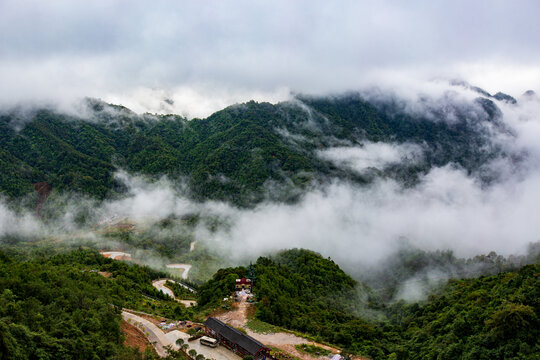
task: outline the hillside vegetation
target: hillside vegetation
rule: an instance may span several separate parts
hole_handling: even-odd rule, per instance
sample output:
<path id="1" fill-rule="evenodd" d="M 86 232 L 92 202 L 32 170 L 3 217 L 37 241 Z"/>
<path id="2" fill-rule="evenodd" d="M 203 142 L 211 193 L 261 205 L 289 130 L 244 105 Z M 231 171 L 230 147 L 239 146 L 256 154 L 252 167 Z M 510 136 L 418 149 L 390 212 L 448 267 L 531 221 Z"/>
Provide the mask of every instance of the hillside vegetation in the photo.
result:
<path id="1" fill-rule="evenodd" d="M 537 359 L 540 352 L 540 264 L 523 266 L 519 271 L 504 273 L 493 276 L 462 280 L 452 281 L 439 292 L 432 295 L 424 305 L 403 306 L 398 317 L 404 345 L 402 358 L 421 359 Z"/>
<path id="2" fill-rule="evenodd" d="M 451 281 L 431 294 L 427 300 L 410 304 L 400 302 L 386 305 L 377 300 L 375 293 L 366 286 L 353 280 L 332 261 L 308 250 L 294 249 L 281 252 L 271 257 L 260 257 L 254 265 L 256 279 L 254 291 L 257 298 L 255 317 L 260 321 L 310 335 L 319 341 L 333 344 L 344 349 L 345 353 L 359 354 L 374 359 L 536 359 L 540 350 L 539 335 L 540 264 L 524 266 L 517 270 L 489 276 Z M 191 319 L 219 306 L 223 298 L 233 293 L 235 279 L 248 274 L 245 267 L 221 269 L 207 282 L 200 287 L 197 296 L 200 306 L 188 309 L 169 299 L 151 285 L 151 280 L 165 275 L 148 268 L 104 258 L 94 250 L 77 250 L 57 255 L 34 255 L 29 259 L 18 253 L 0 252 L 0 359 L 129 359 L 143 356 L 124 347 L 120 326 L 120 309 L 125 307 L 177 319 Z M 365 316 L 376 311 L 379 317 Z M 106 272 L 109 277 L 101 276 L 98 271 Z"/>
<path id="3" fill-rule="evenodd" d="M 390 166 L 384 170 L 385 175 L 410 183 L 432 166 L 455 163 L 472 172 L 500 151 L 485 136 L 487 125 L 497 125 L 498 109 L 492 101 L 485 99 L 469 104 L 452 104 L 453 122 L 445 121 L 446 113 L 412 116 L 392 100 L 381 103 L 370 103 L 356 93 L 338 97 L 316 97 L 298 96 L 294 101 L 275 104 L 250 102 L 232 106 L 217 112 L 205 119 L 188 120 L 177 115 L 136 115 L 124 107 L 106 104 L 97 100 L 87 100 L 79 117 L 59 113 L 50 109 L 18 109 L 0 114 L 0 192 L 11 197 L 19 197 L 33 192 L 32 183 L 47 182 L 57 191 L 78 192 L 101 198 L 125 191 L 124 185 L 112 176 L 119 169 L 155 177 L 166 175 L 173 179 L 187 180 L 190 196 L 199 199 L 226 199 L 242 205 L 254 204 L 269 195 L 281 200 L 294 200 L 297 191 L 313 183 L 338 177 L 361 183 L 369 181 L 370 175 L 348 171 L 318 157 L 317 151 L 340 145 L 358 145 L 365 141 L 405 142 L 416 143 L 426 148 L 425 162 Z M 273 184 L 281 184 L 280 191 L 268 193 L 264 189 Z"/>

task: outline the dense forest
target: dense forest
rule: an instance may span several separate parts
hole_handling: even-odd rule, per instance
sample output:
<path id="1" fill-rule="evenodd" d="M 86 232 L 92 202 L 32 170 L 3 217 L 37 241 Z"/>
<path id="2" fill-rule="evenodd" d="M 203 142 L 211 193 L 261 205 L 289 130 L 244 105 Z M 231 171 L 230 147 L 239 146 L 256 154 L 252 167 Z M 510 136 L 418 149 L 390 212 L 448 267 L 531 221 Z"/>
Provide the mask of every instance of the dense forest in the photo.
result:
<path id="1" fill-rule="evenodd" d="M 400 351 L 402 358 L 418 359 L 537 359 L 540 352 L 540 302 L 540 264 L 523 266 L 520 270 L 491 276 L 451 281 L 440 291 L 432 295 L 426 303 L 406 306 L 397 309 L 393 319 L 403 338 L 403 345 Z"/>
<path id="2" fill-rule="evenodd" d="M 418 175 L 427 171 L 430 167 L 454 163 L 490 181 L 489 176 L 478 171 L 481 165 L 501 151 L 487 139 L 486 131 L 506 131 L 499 122 L 500 112 L 492 99 L 478 98 L 474 103 L 445 105 L 445 112 L 452 111 L 453 122 L 443 121 L 448 114 L 434 111 L 426 115 L 410 115 L 397 100 L 368 101 L 358 94 L 351 93 L 337 97 L 318 97 L 298 96 L 292 101 L 276 104 L 249 102 L 228 107 L 204 119 L 188 120 L 176 115 L 138 115 L 121 106 L 111 105 L 92 99 L 86 99 L 78 116 L 64 114 L 52 109 L 16 109 L 0 114 L 0 192 L 12 198 L 32 193 L 34 183 L 48 183 L 55 191 L 81 192 L 101 199 L 125 191 L 124 185 L 113 176 L 120 169 L 155 177 L 164 175 L 187 182 L 190 196 L 197 199 L 223 199 L 242 205 L 253 204 L 269 196 L 282 200 L 294 200 L 298 189 L 336 177 L 360 183 L 370 182 L 370 174 L 360 174 L 337 167 L 332 163 L 317 156 L 317 152 L 334 146 L 361 144 L 366 141 L 379 142 L 416 143 L 426 148 L 424 162 L 386 166 L 383 173 L 406 183 L 414 183 Z M 263 190 L 271 184 L 279 184 L 281 191 L 269 194 Z"/>

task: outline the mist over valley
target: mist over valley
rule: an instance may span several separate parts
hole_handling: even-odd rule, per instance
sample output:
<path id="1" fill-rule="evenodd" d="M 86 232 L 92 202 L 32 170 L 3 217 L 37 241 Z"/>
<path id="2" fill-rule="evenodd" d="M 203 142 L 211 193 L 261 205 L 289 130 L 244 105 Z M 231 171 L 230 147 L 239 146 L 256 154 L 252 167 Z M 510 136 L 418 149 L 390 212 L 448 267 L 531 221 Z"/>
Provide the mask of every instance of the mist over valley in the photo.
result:
<path id="1" fill-rule="evenodd" d="M 524 255 L 538 239 L 534 208 L 538 202 L 538 146 L 532 141 L 538 128 L 536 115 L 540 102 L 532 92 L 515 101 L 514 97 L 496 96 L 462 82 L 440 85 L 437 93 L 405 98 L 372 90 L 328 96 L 298 95 L 288 101 L 275 104 L 251 102 L 230 106 L 204 119 L 189 120 L 177 115 L 137 114 L 123 107 L 88 98 L 78 104 L 79 115 L 50 108 L 15 108 L 2 112 L 4 165 L 1 235 L 9 241 L 54 237 L 76 244 L 75 237 L 104 248 L 117 246 L 137 252 L 142 249 L 118 238 L 118 234 L 146 238 L 140 261 L 150 264 L 164 264 L 173 259 L 189 258 L 191 243 L 232 264 L 287 248 L 307 248 L 331 257 L 360 280 L 364 272 L 382 267 L 402 246 L 429 252 L 451 250 L 457 257 L 468 258 L 494 251 L 503 256 Z M 48 183 L 47 195 L 41 197 L 33 184 Z"/>

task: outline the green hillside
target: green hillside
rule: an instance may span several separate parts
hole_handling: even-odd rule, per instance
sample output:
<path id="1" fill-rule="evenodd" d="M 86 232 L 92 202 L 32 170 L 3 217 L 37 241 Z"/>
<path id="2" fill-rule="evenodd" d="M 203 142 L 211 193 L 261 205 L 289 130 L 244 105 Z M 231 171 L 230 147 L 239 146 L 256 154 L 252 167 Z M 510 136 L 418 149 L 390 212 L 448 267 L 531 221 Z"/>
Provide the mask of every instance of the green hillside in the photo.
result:
<path id="1" fill-rule="evenodd" d="M 540 264 L 523 266 L 519 271 L 472 279 L 452 281 L 440 292 L 432 295 L 426 304 L 404 307 L 396 319 L 401 324 L 399 328 L 404 339 L 403 358 L 416 359 L 537 359 L 540 352 Z"/>
<path id="2" fill-rule="evenodd" d="M 204 119 L 187 120 L 175 115 L 136 115 L 124 107 L 106 104 L 96 100 L 87 100 L 87 111 L 76 117 L 45 109 L 29 111 L 15 110 L 0 115 L 0 191 L 11 198 L 33 193 L 32 183 L 47 182 L 57 191 L 81 192 L 101 199 L 125 190 L 112 176 L 119 169 L 156 177 L 166 175 L 173 179 L 187 179 L 192 198 L 229 200 L 241 205 L 253 204 L 270 195 L 263 191 L 268 184 L 281 184 L 280 192 L 270 194 L 280 200 L 294 200 L 295 189 L 301 189 L 313 182 L 323 182 L 335 177 L 361 183 L 369 182 L 369 177 L 338 168 L 317 156 L 317 151 L 341 144 L 360 144 L 364 141 L 411 142 L 426 146 L 426 162 L 391 166 L 383 174 L 408 182 L 414 182 L 416 177 L 431 167 L 454 162 L 471 172 L 500 151 L 485 137 L 483 124 L 497 120 L 496 105 L 489 100 L 462 109 L 456 104 L 457 120 L 453 123 L 443 121 L 445 114 L 439 114 L 439 121 L 422 117 L 412 117 L 391 103 L 369 103 L 355 93 L 339 97 L 321 98 L 300 96 L 294 101 L 275 104 L 250 102 L 228 107 Z M 468 115 L 473 111 L 478 113 L 472 118 Z"/>
<path id="3" fill-rule="evenodd" d="M 151 285 L 151 280 L 165 275 L 149 268 L 106 259 L 96 251 L 79 250 L 56 255 L 34 256 L 27 260 L 17 253 L 0 251 L 0 359 L 139 359 L 142 355 L 124 347 L 120 324 L 121 320 L 120 309 L 127 308 L 156 313 L 166 316 L 189 319 L 192 313 L 177 303 L 168 299 Z M 108 278 L 100 275 L 97 270 L 110 273 Z"/>
<path id="4" fill-rule="evenodd" d="M 539 334 L 540 264 L 530 265 L 496 275 L 450 281 L 421 302 L 410 304 L 403 303 L 383 304 L 371 289 L 348 276 L 331 260 L 308 250 L 294 249 L 281 252 L 271 257 L 260 257 L 254 265 L 256 280 L 254 290 L 257 299 L 255 317 L 260 321 L 310 335 L 319 342 L 326 342 L 342 348 L 345 353 L 359 354 L 374 359 L 536 359 L 540 351 Z M 165 275 L 149 268 L 105 258 L 95 251 L 79 250 L 53 255 L 45 255 L 40 251 L 30 256 L 8 249 L 0 254 L 0 359 L 118 359 L 129 359 L 141 356 L 123 346 L 123 337 L 120 331 L 120 308 L 128 308 L 161 315 L 173 319 L 198 319 L 209 310 L 221 305 L 223 297 L 229 296 L 234 289 L 234 279 L 247 275 L 247 267 L 222 269 L 198 289 L 197 297 L 200 307 L 188 309 L 169 299 L 151 285 L 151 280 Z M 98 271 L 110 273 L 109 277 L 101 276 Z"/>

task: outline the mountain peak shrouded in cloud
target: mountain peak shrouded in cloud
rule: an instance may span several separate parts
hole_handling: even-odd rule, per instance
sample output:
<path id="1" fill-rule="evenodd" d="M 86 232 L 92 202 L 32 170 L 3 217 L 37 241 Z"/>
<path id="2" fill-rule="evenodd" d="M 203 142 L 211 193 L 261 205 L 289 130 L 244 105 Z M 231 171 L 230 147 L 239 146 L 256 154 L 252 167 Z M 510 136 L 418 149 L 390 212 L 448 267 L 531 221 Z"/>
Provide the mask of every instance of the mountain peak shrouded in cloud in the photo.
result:
<path id="1" fill-rule="evenodd" d="M 536 92 L 532 90 L 528 90 L 523 93 L 522 97 L 529 99 L 538 99 Z"/>
<path id="2" fill-rule="evenodd" d="M 492 96 L 496 99 L 498 100 L 505 101 L 511 104 L 516 104 L 517 102 L 517 100 L 511 96 L 507 94 L 500 92 L 499 92 Z"/>
<path id="3" fill-rule="evenodd" d="M 451 80 L 449 85 L 455 86 L 459 86 L 472 91 L 480 95 L 487 97 L 492 97 L 492 95 L 488 92 L 480 87 L 469 84 L 467 81 L 461 80 Z"/>

